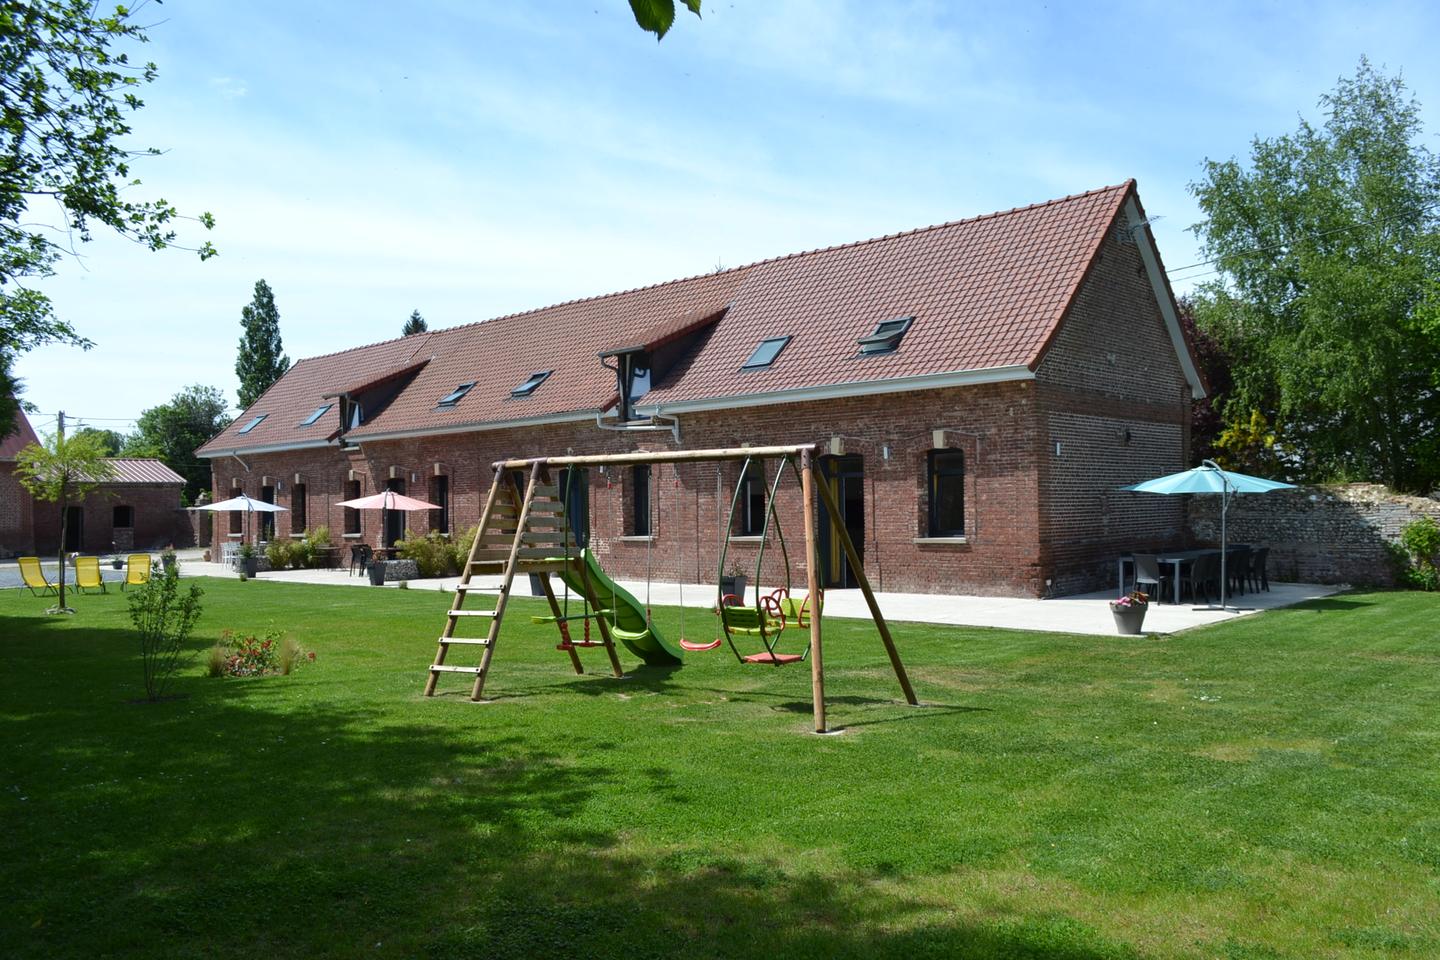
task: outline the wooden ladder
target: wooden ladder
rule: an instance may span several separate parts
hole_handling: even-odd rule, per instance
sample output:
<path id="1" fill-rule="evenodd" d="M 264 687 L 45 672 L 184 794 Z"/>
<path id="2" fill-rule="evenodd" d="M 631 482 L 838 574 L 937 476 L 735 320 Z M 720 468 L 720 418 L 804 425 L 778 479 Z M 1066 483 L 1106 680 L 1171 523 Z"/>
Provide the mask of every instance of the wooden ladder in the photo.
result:
<path id="1" fill-rule="evenodd" d="M 480 701 L 516 573 L 537 573 L 550 607 L 564 635 L 562 613 L 549 581 L 549 573 L 565 570 L 565 512 L 558 487 L 542 482 L 544 467 L 540 461 L 533 464 L 522 501 L 502 469 L 497 467 L 470 553 L 464 565 L 423 693 L 432 697 L 441 673 L 458 673 L 474 675 L 471 700 Z M 466 597 L 482 588 L 470 581 L 476 574 L 502 573 L 502 582 L 494 610 L 465 609 Z M 475 667 L 446 664 L 451 645 L 481 646 L 481 662 Z M 457 624 L 470 617 L 488 618 L 490 624 L 485 638 L 455 636 Z M 604 618 L 596 618 L 616 677 L 624 676 Z M 577 675 L 584 669 L 574 648 L 566 650 Z"/>

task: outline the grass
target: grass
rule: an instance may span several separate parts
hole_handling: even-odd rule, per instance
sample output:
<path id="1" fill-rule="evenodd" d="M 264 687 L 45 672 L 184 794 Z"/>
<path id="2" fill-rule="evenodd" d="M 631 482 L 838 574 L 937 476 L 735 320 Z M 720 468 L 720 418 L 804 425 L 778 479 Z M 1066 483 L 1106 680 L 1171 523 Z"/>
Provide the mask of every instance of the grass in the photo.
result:
<path id="1" fill-rule="evenodd" d="M 870 628 L 858 621 L 826 621 L 833 738 L 809 736 L 808 670 L 740 667 L 726 653 L 692 654 L 683 670 L 637 669 L 623 682 L 606 677 L 600 651 L 585 652 L 597 674 L 574 677 L 549 628 L 529 625 L 535 601 L 516 601 L 489 685 L 494 703 L 469 704 L 463 676 L 442 678 L 443 697 L 419 697 L 448 597 L 436 593 L 208 580 L 204 614 L 176 701 L 141 705 L 139 650 L 118 595 L 77 597 L 75 618 L 39 617 L 45 602 L 15 590 L 0 592 L 0 936 L 6 956 L 742 957 L 1225 958 L 1433 956 L 1440 952 L 1440 640 L 1434 595 L 1352 594 L 1166 639 L 1111 638 L 898 625 L 895 633 L 925 707 L 906 707 Z M 224 627 L 253 633 L 280 626 L 319 658 L 290 677 L 207 679 L 203 654 Z M 711 618 L 688 611 L 690 634 L 708 638 Z M 660 610 L 661 624 L 676 632 L 677 610 Z"/>

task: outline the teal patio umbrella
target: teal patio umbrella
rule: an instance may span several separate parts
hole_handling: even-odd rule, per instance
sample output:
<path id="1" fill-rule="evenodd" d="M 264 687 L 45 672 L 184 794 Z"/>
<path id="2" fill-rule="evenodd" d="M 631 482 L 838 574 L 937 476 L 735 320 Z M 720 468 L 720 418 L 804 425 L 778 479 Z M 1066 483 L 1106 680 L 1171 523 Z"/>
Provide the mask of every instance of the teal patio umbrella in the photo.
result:
<path id="1" fill-rule="evenodd" d="M 1221 496 L 1221 610 L 1226 609 L 1226 590 L 1228 582 L 1226 567 L 1227 551 L 1226 517 L 1230 500 L 1236 495 L 1247 493 L 1265 493 L 1283 489 L 1293 489 L 1295 485 L 1224 470 L 1212 461 L 1207 460 L 1196 468 L 1123 487 L 1127 491 L 1168 495 L 1186 494 L 1217 495 Z"/>

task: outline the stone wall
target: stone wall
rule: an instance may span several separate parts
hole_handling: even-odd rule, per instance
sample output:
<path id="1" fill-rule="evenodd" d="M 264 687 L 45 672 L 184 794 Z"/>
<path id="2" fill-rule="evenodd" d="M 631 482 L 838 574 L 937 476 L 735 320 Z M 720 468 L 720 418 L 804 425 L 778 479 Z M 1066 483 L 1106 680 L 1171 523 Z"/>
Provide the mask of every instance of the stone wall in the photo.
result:
<path id="1" fill-rule="evenodd" d="M 1305 486 L 1296 490 L 1236 497 L 1232 502 L 1227 517 L 1228 541 L 1270 547 L 1269 567 L 1271 579 L 1318 583 L 1390 586 L 1394 584 L 1394 570 L 1385 544 L 1396 540 L 1405 524 L 1426 514 L 1440 520 L 1440 500 L 1396 494 L 1381 485 L 1367 484 Z M 1217 545 L 1220 538 L 1220 505 L 1217 496 L 1189 496 L 1188 519 L 1194 538 L 1203 545 Z"/>

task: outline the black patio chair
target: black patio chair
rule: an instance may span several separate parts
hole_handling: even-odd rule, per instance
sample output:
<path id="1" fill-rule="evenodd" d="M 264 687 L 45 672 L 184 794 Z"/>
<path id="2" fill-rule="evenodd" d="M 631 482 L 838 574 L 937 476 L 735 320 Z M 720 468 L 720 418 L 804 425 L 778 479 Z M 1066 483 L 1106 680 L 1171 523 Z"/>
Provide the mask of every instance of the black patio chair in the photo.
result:
<path id="1" fill-rule="evenodd" d="M 348 575 L 354 575 L 357 565 L 362 576 L 366 573 L 373 557 L 372 548 L 367 544 L 351 545 L 351 554 Z"/>
<path id="2" fill-rule="evenodd" d="M 1218 553 L 1198 556 L 1181 575 L 1181 594 L 1183 598 L 1187 587 L 1192 602 L 1199 602 L 1202 592 L 1207 603 L 1211 600 L 1212 590 L 1218 595 L 1220 575 L 1220 557 Z"/>
<path id="3" fill-rule="evenodd" d="M 1251 547 L 1247 545 L 1234 545 L 1227 551 L 1226 564 L 1226 575 L 1229 582 L 1229 595 L 1238 595 L 1246 592 L 1251 562 Z"/>
<path id="4" fill-rule="evenodd" d="M 1153 596 L 1159 597 L 1163 593 L 1162 586 L 1164 581 L 1157 555 L 1151 554 L 1134 554 L 1132 557 L 1135 571 L 1134 580 L 1134 589 L 1139 590 L 1142 585 L 1152 585 L 1153 589 L 1144 591 Z"/>
<path id="5" fill-rule="evenodd" d="M 1262 547 L 1252 551 L 1247 576 L 1254 590 L 1270 591 L 1268 580 L 1268 555 L 1270 547 Z"/>

